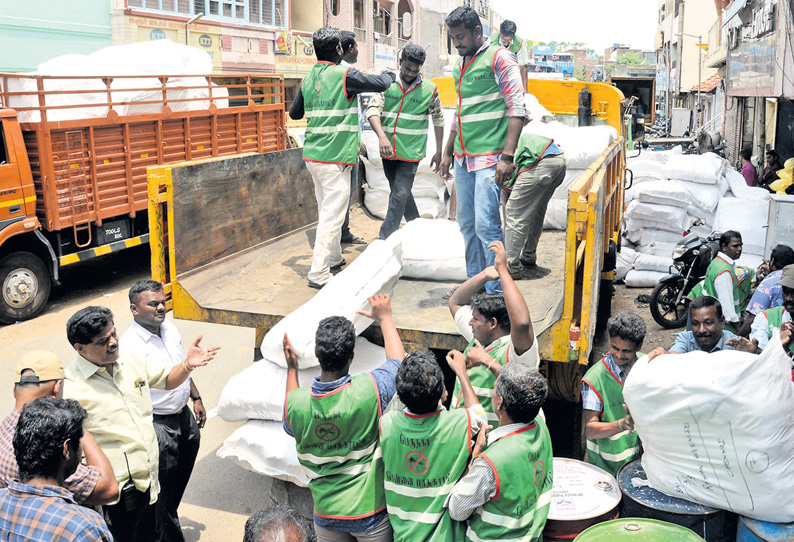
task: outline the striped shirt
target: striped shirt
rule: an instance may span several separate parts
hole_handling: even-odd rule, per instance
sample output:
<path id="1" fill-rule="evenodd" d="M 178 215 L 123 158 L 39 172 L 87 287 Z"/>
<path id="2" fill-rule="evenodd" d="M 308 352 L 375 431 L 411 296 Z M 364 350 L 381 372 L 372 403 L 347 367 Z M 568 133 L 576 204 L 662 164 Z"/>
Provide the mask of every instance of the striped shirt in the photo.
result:
<path id="1" fill-rule="evenodd" d="M 21 411 L 14 409 L 3 421 L 0 425 L 0 488 L 5 488 L 13 481 L 19 479 L 19 472 L 13 448 L 13 437 Z M 95 489 L 99 479 L 99 470 L 95 467 L 80 464 L 74 473 L 64 482 L 64 486 L 72 493 L 75 500 L 79 503 L 85 502 Z"/>
<path id="2" fill-rule="evenodd" d="M 590 385 L 582 380 L 581 390 L 583 405 L 583 410 L 590 410 L 600 412 L 603 410 L 603 404 L 596 393 Z M 627 377 L 628 373 L 627 371 L 615 363 L 610 352 L 605 356 L 604 361 L 611 372 L 623 383 Z"/>
<path id="3" fill-rule="evenodd" d="M 524 118 L 526 114 L 524 102 L 524 88 L 521 78 L 518 62 L 515 55 L 508 50 L 501 48 L 495 53 L 493 69 L 495 77 L 508 109 L 508 116 Z M 466 163 L 467 171 L 474 171 L 494 167 L 499 161 L 502 154 L 495 154 L 472 157 L 458 156 L 454 157 L 459 165 Z M 457 115 L 454 114 L 450 129 L 453 132 L 457 132 Z M 481 48 L 475 54 L 479 54 L 487 48 L 490 43 L 487 39 Z M 462 70 L 464 58 L 459 61 Z"/>
<path id="4" fill-rule="evenodd" d="M 4 541 L 13 542 L 96 542 L 113 540 L 103 519 L 96 511 L 78 505 L 69 491 L 61 486 L 37 486 L 11 481 L 6 489 L 0 490 L 0 530 Z"/>

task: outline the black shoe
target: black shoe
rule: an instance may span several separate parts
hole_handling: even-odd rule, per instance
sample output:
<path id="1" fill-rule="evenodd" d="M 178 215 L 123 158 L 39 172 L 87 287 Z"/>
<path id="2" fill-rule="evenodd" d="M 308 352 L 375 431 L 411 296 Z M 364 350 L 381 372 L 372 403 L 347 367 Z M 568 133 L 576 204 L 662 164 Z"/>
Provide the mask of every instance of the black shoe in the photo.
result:
<path id="1" fill-rule="evenodd" d="M 326 284 L 319 284 L 314 282 L 310 280 L 308 280 L 308 285 L 309 287 L 317 290 L 321 290 L 325 285 Z"/>
<path id="2" fill-rule="evenodd" d="M 337 270 L 346 265 L 346 260 L 343 258 L 340 262 L 330 267 L 331 270 Z"/>

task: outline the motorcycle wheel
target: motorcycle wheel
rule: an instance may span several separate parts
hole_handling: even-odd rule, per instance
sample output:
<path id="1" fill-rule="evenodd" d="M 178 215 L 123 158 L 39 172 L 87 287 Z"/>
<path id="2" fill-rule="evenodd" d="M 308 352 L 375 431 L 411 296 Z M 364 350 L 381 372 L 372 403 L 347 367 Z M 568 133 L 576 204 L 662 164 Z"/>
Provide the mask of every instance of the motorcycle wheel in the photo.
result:
<path id="1" fill-rule="evenodd" d="M 684 298 L 681 303 L 676 305 L 676 300 L 681 290 L 682 284 L 680 280 L 674 281 L 666 281 L 658 283 L 651 294 L 650 307 L 650 311 L 653 318 L 659 325 L 666 329 L 674 329 L 683 327 L 686 323 L 687 319 L 687 314 L 689 301 Z"/>

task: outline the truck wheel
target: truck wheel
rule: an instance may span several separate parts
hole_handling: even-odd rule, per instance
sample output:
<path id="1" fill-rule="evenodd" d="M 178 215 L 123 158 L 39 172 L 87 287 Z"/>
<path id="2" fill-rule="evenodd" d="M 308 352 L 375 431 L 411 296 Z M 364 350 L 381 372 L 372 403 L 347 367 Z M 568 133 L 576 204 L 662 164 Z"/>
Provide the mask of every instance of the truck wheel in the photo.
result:
<path id="1" fill-rule="evenodd" d="M 49 297 L 51 286 L 51 278 L 48 270 L 40 258 L 30 252 L 15 252 L 5 257 L 0 260 L 0 284 L 2 291 L 0 298 L 0 323 L 9 324 L 30 319 L 38 315 L 43 310 Z"/>

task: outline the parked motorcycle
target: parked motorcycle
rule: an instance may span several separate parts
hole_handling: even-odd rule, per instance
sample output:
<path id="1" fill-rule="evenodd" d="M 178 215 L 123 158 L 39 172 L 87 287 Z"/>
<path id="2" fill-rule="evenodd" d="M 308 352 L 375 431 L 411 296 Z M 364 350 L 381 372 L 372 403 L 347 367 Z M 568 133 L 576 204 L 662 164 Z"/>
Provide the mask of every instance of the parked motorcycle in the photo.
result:
<path id="1" fill-rule="evenodd" d="M 651 295 L 650 308 L 652 317 L 658 324 L 667 329 L 680 328 L 686 324 L 689 300 L 685 296 L 698 282 L 704 278 L 709 265 L 719 252 L 719 246 L 720 232 L 713 232 L 705 239 L 691 232 L 692 228 L 705 223 L 699 218 L 684 232 L 684 236 L 678 241 L 672 251 L 673 267 L 670 274 L 659 280 Z"/>

